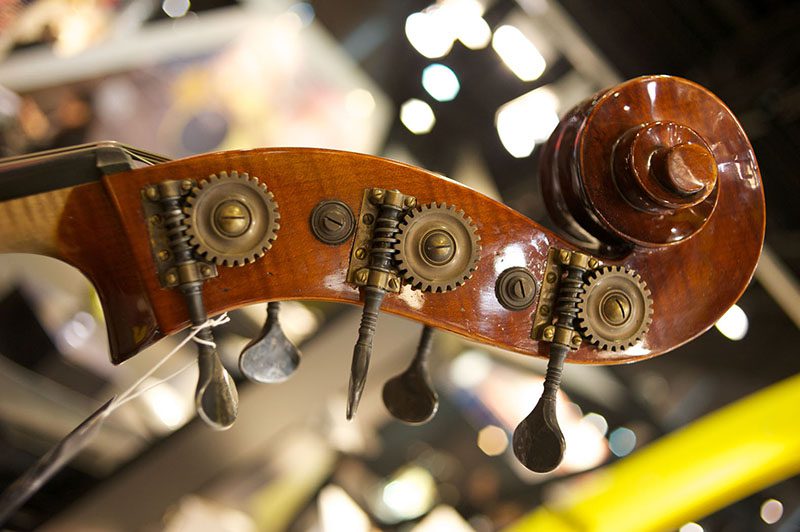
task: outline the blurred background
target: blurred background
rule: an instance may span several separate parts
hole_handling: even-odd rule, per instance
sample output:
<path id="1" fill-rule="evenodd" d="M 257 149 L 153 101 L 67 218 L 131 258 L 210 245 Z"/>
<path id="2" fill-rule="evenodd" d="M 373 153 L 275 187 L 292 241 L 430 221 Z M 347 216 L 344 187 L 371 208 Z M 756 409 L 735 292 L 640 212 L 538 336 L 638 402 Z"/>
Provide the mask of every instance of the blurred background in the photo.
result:
<path id="1" fill-rule="evenodd" d="M 285 303 L 280 317 L 287 333 L 303 350 L 304 360 L 290 382 L 268 386 L 247 383 L 237 371 L 238 352 L 260 329 L 266 306 L 244 308 L 217 332 L 221 353 L 240 387 L 240 419 L 231 431 L 215 433 L 194 418 L 192 400 L 197 371 L 192 367 L 117 410 L 87 450 L 49 483 L 6 524 L 12 530 L 321 531 L 489 531 L 502 529 L 537 508 L 568 508 L 581 487 L 648 445 L 702 417 L 798 373 L 800 369 L 800 222 L 794 202 L 800 195 L 796 158 L 800 145 L 800 3 L 789 1 L 718 0 L 602 3 L 585 0 L 321 0 L 308 2 L 205 0 L 1 0 L 0 5 L 0 154 L 7 156 L 110 138 L 176 158 L 209 151 L 268 146 L 313 146 L 371 153 L 422 166 L 468 184 L 548 226 L 537 177 L 538 150 L 565 111 L 597 91 L 641 74 L 678 74 L 706 86 L 732 108 L 752 141 L 762 171 L 768 211 L 765 251 L 754 280 L 740 301 L 706 335 L 663 357 L 627 367 L 566 367 L 559 417 L 569 446 L 563 465 L 550 474 L 531 474 L 512 458 L 509 435 L 540 396 L 544 362 L 471 344 L 443 332 L 437 336 L 432 359 L 433 380 L 442 402 L 437 416 L 425 426 L 408 426 L 393 420 L 380 401 L 381 387 L 411 361 L 421 326 L 386 314 L 381 318 L 369 380 L 357 419 L 345 422 L 345 391 L 359 316 L 358 308 L 318 303 Z M 91 287 L 77 271 L 50 259 L 6 254 L 0 262 L 0 490 L 109 397 L 127 387 L 179 342 L 180 337 L 167 339 L 119 367 L 110 365 L 103 317 Z M 753 480 L 690 515 L 671 508 L 680 531 L 800 530 L 800 477 L 788 469 L 776 478 Z M 195 358 L 190 345 L 157 374 L 165 377 Z M 626 489 L 634 493 L 657 481 L 643 470 Z M 783 420 L 800 439 L 800 413 Z M 607 529 L 628 530 L 624 521 Z"/>

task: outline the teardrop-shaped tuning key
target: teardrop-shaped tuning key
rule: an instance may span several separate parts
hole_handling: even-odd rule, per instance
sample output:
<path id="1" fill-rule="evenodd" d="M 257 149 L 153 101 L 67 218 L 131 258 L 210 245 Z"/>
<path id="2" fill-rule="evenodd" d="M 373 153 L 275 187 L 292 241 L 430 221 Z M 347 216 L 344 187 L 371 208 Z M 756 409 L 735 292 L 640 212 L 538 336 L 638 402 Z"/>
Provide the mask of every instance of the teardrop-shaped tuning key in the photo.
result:
<path id="1" fill-rule="evenodd" d="M 383 400 L 386 407 L 395 418 L 410 424 L 420 424 L 429 421 L 435 414 L 438 409 L 438 396 L 433 389 L 427 366 L 427 360 L 432 344 L 433 328 L 425 325 L 415 357 L 405 371 L 386 382 L 383 389 Z"/>
<path id="2" fill-rule="evenodd" d="M 238 393 L 234 382 L 227 370 L 224 368 L 213 344 L 212 336 L 209 329 L 203 329 L 196 337 L 211 343 L 198 345 L 198 361 L 199 377 L 195 395 L 195 405 L 199 416 L 210 426 L 218 430 L 223 430 L 228 428 L 235 422 L 238 411 Z"/>
<path id="3" fill-rule="evenodd" d="M 365 384 L 372 352 L 373 340 L 380 307 L 385 296 L 385 292 L 377 287 L 367 286 L 363 288 L 365 300 L 357 341 L 354 350 L 351 366 L 351 372 L 348 390 L 348 399 L 346 415 L 348 420 L 352 419 L 358 407 Z"/>
<path id="4" fill-rule="evenodd" d="M 565 448 L 565 440 L 558 423 L 556 412 L 556 404 L 557 394 L 560 384 L 563 367 L 569 348 L 560 344 L 552 343 L 550 347 L 550 357 L 544 383 L 544 391 L 536 406 L 532 411 L 515 429 L 513 437 L 513 446 L 514 454 L 523 465 L 534 472 L 543 473 L 551 471 L 561 463 Z"/>
<path id="5" fill-rule="evenodd" d="M 267 318 L 260 335 L 252 341 L 242 350 L 239 361 L 240 370 L 249 380 L 261 383 L 278 383 L 287 380 L 297 368 L 300 362 L 301 354 L 297 347 L 286 337 L 280 325 L 279 316 L 280 302 L 270 302 L 267 307 Z"/>

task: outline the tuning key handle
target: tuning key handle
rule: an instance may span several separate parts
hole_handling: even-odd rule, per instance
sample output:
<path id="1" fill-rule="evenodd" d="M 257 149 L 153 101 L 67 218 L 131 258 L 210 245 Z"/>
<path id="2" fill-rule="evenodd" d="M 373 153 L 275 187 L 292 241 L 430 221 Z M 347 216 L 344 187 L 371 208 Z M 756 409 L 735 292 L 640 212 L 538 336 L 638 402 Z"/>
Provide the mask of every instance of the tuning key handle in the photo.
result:
<path id="1" fill-rule="evenodd" d="M 279 317 L 280 302 L 270 302 L 267 306 L 267 317 L 263 328 L 259 336 L 254 339 L 242 350 L 239 360 L 239 368 L 244 375 L 252 381 L 260 383 L 279 383 L 288 379 L 299 366 L 301 355 L 300 351 L 285 335 L 280 324 Z"/>
<path id="2" fill-rule="evenodd" d="M 434 328 L 428 326 L 424 326 L 418 347 L 414 358 L 405 371 L 386 382 L 383 389 L 383 400 L 386 407 L 395 418 L 410 424 L 420 424 L 429 421 L 435 414 L 438 409 L 438 396 L 433 388 L 427 365 L 428 357 L 431 350 Z"/>

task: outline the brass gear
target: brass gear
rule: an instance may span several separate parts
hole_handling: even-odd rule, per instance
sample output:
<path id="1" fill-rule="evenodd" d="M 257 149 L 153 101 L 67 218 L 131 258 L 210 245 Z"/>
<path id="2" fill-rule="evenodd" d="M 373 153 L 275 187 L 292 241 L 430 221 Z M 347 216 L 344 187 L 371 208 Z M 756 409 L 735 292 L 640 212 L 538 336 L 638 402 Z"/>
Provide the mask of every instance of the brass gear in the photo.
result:
<path id="1" fill-rule="evenodd" d="M 277 235 L 279 215 L 278 208 L 272 193 L 267 191 L 267 187 L 256 178 L 236 171 L 226 172 L 222 171 L 200 182 L 189 195 L 185 209 L 187 216 L 188 234 L 191 238 L 190 242 L 199 254 L 219 265 L 231 266 L 244 265 L 261 257 L 271 246 Z"/>
<path id="2" fill-rule="evenodd" d="M 441 292 L 453 290 L 469 279 L 476 268 L 480 251 L 479 238 L 473 221 L 453 205 L 432 203 L 417 207 L 406 214 L 400 225 L 395 246 L 396 256 L 401 277 L 413 287 L 423 291 Z"/>
<path id="3" fill-rule="evenodd" d="M 578 325 L 587 340 L 600 348 L 615 351 L 627 348 L 642 340 L 652 321 L 652 304 L 651 293 L 646 284 L 638 274 L 626 267 L 618 266 L 605 266 L 589 273 L 588 280 L 580 297 L 578 317 Z"/>

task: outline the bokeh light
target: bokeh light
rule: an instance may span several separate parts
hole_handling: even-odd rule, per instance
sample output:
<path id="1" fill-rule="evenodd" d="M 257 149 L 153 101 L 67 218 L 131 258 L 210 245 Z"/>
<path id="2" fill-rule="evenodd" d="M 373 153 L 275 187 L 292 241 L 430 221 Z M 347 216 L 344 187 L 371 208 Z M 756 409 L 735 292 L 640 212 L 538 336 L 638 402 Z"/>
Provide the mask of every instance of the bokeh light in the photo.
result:
<path id="1" fill-rule="evenodd" d="M 408 100 L 401 106 L 400 115 L 400 120 L 407 129 L 413 133 L 418 135 L 430 132 L 436 121 L 433 111 L 429 104 L 421 100 L 412 98 Z"/>
<path id="2" fill-rule="evenodd" d="M 610 433 L 608 438 L 609 442 L 609 447 L 613 454 L 619 457 L 625 456 L 631 453 L 634 449 L 636 445 L 636 435 L 632 430 L 625 427 L 619 427 Z"/>
<path id="3" fill-rule="evenodd" d="M 747 333 L 749 326 L 749 321 L 744 311 L 737 305 L 733 305 L 715 324 L 720 333 L 731 340 L 737 341 L 743 339 Z"/>
<path id="4" fill-rule="evenodd" d="M 450 68 L 441 64 L 435 63 L 426 67 L 422 73 L 422 84 L 426 91 L 434 98 L 439 101 L 444 102 L 453 100 L 457 95 L 460 89 L 460 83 L 454 71 Z"/>

